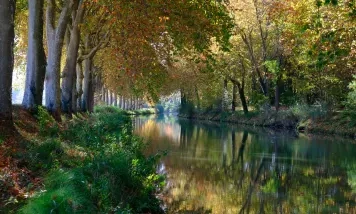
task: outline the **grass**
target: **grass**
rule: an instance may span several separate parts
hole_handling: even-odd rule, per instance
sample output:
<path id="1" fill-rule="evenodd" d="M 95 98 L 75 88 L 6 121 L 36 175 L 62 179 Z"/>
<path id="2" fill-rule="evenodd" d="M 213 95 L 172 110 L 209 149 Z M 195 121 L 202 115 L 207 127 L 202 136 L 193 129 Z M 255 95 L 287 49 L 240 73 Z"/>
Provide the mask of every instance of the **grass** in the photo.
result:
<path id="1" fill-rule="evenodd" d="M 148 108 L 136 110 L 123 110 L 116 107 L 110 106 L 98 106 L 94 109 L 96 109 L 96 112 L 101 112 L 105 111 L 114 112 L 120 112 L 127 115 L 146 115 L 155 114 L 157 113 L 155 108 Z"/>
<path id="2" fill-rule="evenodd" d="M 156 173 L 156 164 L 161 154 L 150 157 L 145 157 L 142 152 L 145 146 L 141 139 L 133 135 L 131 120 L 127 113 L 116 108 L 109 108 L 99 107 L 92 115 L 79 115 L 70 120 L 58 124 L 50 117 L 46 111 L 39 110 L 37 116 L 37 123 L 36 130 L 20 131 L 23 135 L 25 141 L 23 145 L 25 148 L 13 154 L 14 162 L 21 162 L 21 167 L 29 171 L 25 184 L 22 182 L 11 184 L 11 188 L 17 186 L 25 196 L 20 199 L 19 195 L 10 193 L 6 200 L 14 197 L 18 199 L 10 206 L 4 202 L 4 208 L 0 208 L 0 212 L 15 213 L 154 213 L 161 213 L 160 202 L 155 196 L 157 191 L 164 183 L 164 178 Z M 0 182 L 0 189 L 4 185 L 10 182 Z M 12 171 L 6 174 L 11 175 Z"/>

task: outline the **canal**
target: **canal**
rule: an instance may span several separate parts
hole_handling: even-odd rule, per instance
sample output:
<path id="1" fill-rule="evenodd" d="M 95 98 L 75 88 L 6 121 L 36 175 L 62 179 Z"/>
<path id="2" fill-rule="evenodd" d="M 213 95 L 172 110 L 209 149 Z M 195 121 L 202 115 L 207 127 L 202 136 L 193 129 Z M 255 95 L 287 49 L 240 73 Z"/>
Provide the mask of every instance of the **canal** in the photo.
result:
<path id="1" fill-rule="evenodd" d="M 160 115 L 134 118 L 135 132 L 149 143 L 145 153 L 154 155 L 158 151 L 167 151 L 167 155 L 163 157 L 158 167 L 159 171 L 167 176 L 166 186 L 161 197 L 168 213 L 325 213 L 356 213 L 355 197 L 356 193 L 356 145 L 352 140 L 333 137 L 317 136 L 311 136 L 290 132 L 207 122 L 199 122 L 179 119 L 173 116 Z"/>

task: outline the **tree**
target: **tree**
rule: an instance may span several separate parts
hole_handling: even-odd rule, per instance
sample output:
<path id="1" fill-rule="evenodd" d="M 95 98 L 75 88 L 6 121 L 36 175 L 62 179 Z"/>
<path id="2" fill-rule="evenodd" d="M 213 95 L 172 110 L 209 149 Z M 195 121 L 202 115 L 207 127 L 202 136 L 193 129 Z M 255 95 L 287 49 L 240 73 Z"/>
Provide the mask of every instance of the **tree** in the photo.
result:
<path id="1" fill-rule="evenodd" d="M 72 6 L 72 0 L 64 0 L 58 20 L 56 20 L 56 16 L 57 6 L 55 0 L 47 0 L 46 24 L 47 42 L 47 47 L 48 51 L 46 73 L 45 81 L 46 103 L 46 107 L 49 112 L 54 115 L 56 119 L 60 119 L 60 65 L 62 54 L 62 50 L 64 39 L 64 37 L 70 17 L 70 14 Z"/>
<path id="2" fill-rule="evenodd" d="M 85 37 L 84 45 L 84 49 L 83 51 L 85 55 L 79 57 L 79 61 L 83 61 L 84 65 L 83 86 L 82 84 L 83 91 L 81 107 L 82 112 L 88 111 L 92 112 L 94 103 L 94 75 L 95 77 L 94 70 L 95 66 L 94 65 L 94 58 L 97 52 L 108 44 L 109 32 L 103 33 L 101 28 L 94 33 L 87 33 Z"/>
<path id="3" fill-rule="evenodd" d="M 294 96 L 307 103 L 324 102 L 338 106 L 345 98 L 349 89 L 347 87 L 351 80 L 356 66 L 355 62 L 356 58 L 354 40 L 356 35 L 355 24 L 355 19 L 352 13 L 353 10 L 349 1 L 318 1 L 310 0 L 306 1 L 294 0 L 285 2 L 277 1 L 271 5 L 269 13 L 273 21 L 276 25 L 283 26 L 280 31 L 281 43 L 285 63 L 288 67 L 286 71 L 287 78 L 292 82 L 290 84 L 293 88 Z"/>
<path id="4" fill-rule="evenodd" d="M 133 1 L 118 2 L 112 3 L 110 0 L 110 6 L 106 5 L 106 9 L 110 15 L 108 18 L 113 31 L 110 45 L 101 56 L 96 59 L 96 61 L 105 61 L 104 66 L 104 84 L 114 91 L 125 91 L 125 94 L 129 94 L 127 88 L 135 88 L 130 92 L 136 93 L 146 92 L 157 101 L 160 91 L 168 77 L 167 72 L 172 64 L 174 55 L 184 55 L 188 49 L 195 50 L 201 53 L 207 50 L 214 40 L 224 48 L 228 47 L 228 42 L 231 32 L 232 24 L 231 19 L 227 14 L 225 6 L 220 2 L 200 0 L 196 1 L 168 1 L 164 0 L 148 1 L 135 0 Z M 106 0 L 99 3 L 105 5 Z"/>
<path id="5" fill-rule="evenodd" d="M 239 64 L 241 71 L 240 75 L 234 73 L 230 79 L 233 84 L 233 96 L 235 96 L 237 88 L 239 95 L 242 107 L 243 107 L 244 114 L 248 114 L 249 111 L 246 99 L 245 91 L 246 79 L 247 73 L 245 65 L 242 58 L 239 59 Z M 233 100 L 233 106 L 236 107 L 236 100 L 235 102 L 236 97 Z M 238 79 L 237 76 L 241 76 L 241 80 Z M 236 108 L 233 108 L 233 112 L 235 109 Z"/>
<path id="6" fill-rule="evenodd" d="M 62 74 L 62 85 L 61 87 L 62 91 L 61 98 L 61 102 L 62 112 L 66 113 L 71 114 L 73 110 L 73 103 L 76 99 L 73 99 L 73 89 L 75 89 L 77 62 L 80 40 L 80 25 L 83 20 L 85 10 L 85 6 L 83 4 L 83 0 L 78 0 L 74 2 L 74 7 L 72 11 L 71 18 L 71 23 L 68 28 L 70 32 L 70 40 L 68 45 L 66 57 L 66 62 Z M 79 74 L 79 78 L 81 77 Z"/>
<path id="7" fill-rule="evenodd" d="M 1 125 L 13 127 L 12 120 L 12 105 L 11 101 L 12 85 L 12 76 L 14 64 L 14 49 L 13 51 L 14 43 L 14 30 L 15 4 L 15 0 L 1 0 L 0 3 L 0 60 L 0 127 Z"/>
<path id="8" fill-rule="evenodd" d="M 29 15 L 28 24 L 29 28 L 28 33 L 28 44 L 27 57 L 26 80 L 25 91 L 22 105 L 27 109 L 35 109 L 37 105 L 42 105 L 43 91 L 44 85 L 44 81 L 46 69 L 46 58 L 43 45 L 43 15 L 44 0 L 28 0 L 29 10 Z"/>
<path id="9" fill-rule="evenodd" d="M 260 85 L 261 91 L 267 97 L 269 88 L 268 81 L 268 76 L 266 72 L 266 69 L 263 64 L 266 59 L 268 58 L 270 46 L 268 42 L 269 36 L 268 28 L 267 26 L 269 22 L 267 15 L 266 3 L 262 1 L 256 0 L 244 0 L 230 5 L 230 10 L 234 12 L 235 17 L 236 27 L 236 34 L 240 36 L 247 50 L 250 62 Z"/>

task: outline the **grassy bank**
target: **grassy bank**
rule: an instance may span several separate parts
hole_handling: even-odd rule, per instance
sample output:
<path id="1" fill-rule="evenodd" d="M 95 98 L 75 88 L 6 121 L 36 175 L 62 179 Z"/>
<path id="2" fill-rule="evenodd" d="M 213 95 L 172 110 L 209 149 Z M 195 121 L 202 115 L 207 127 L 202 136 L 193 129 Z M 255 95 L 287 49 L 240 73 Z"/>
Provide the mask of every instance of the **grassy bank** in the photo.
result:
<path id="1" fill-rule="evenodd" d="M 337 135 L 347 137 L 356 138 L 356 112 L 340 111 L 339 112 L 327 111 L 320 107 L 316 106 L 312 107 L 300 106 L 295 106 L 291 108 L 277 111 L 271 109 L 266 111 L 252 111 L 245 115 L 242 111 L 230 112 L 209 111 L 203 112 L 193 111 L 189 113 L 181 113 L 179 116 L 183 118 L 198 120 L 204 120 L 226 122 L 254 126 L 266 127 L 274 129 L 285 129 L 296 130 L 300 132 L 324 134 Z"/>
<path id="2" fill-rule="evenodd" d="M 45 110 L 41 109 L 34 116 L 16 106 L 15 111 L 15 122 L 19 135 L 2 139 L 1 148 L 2 155 L 0 162 L 0 213 L 153 213 L 161 213 L 160 204 L 155 196 L 157 188 L 163 183 L 163 178 L 156 173 L 155 167 L 160 155 L 156 155 L 148 158 L 143 155 L 142 151 L 145 145 L 140 139 L 132 134 L 132 127 L 131 120 L 127 113 L 114 108 L 98 108 L 94 114 L 82 114 L 74 116 L 72 120 L 65 120 L 60 124 L 54 121 Z"/>
<path id="3" fill-rule="evenodd" d="M 157 114 L 156 110 L 153 108 L 149 108 L 147 109 L 131 110 L 125 111 L 126 114 L 131 115 L 146 115 Z"/>

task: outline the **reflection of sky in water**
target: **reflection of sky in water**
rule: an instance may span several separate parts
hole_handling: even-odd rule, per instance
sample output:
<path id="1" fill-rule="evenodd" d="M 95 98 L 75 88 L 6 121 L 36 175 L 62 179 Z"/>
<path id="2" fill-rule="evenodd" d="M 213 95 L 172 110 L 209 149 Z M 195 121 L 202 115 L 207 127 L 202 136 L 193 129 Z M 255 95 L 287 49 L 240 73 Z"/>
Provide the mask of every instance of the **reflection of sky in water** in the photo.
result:
<path id="1" fill-rule="evenodd" d="M 135 118 L 136 132 L 150 143 L 146 152 L 151 155 L 160 150 L 169 150 L 168 156 L 164 157 L 159 167 L 159 171 L 167 174 L 168 181 L 163 199 L 168 206 L 169 213 L 285 213 L 356 213 L 355 205 L 356 169 L 356 145 L 344 140 L 301 136 L 297 137 L 295 134 L 277 133 L 270 130 L 262 130 L 250 128 L 246 129 L 227 125 L 221 126 L 213 124 L 184 121 L 179 121 L 175 118 L 161 116 L 157 119 L 153 116 Z"/>

